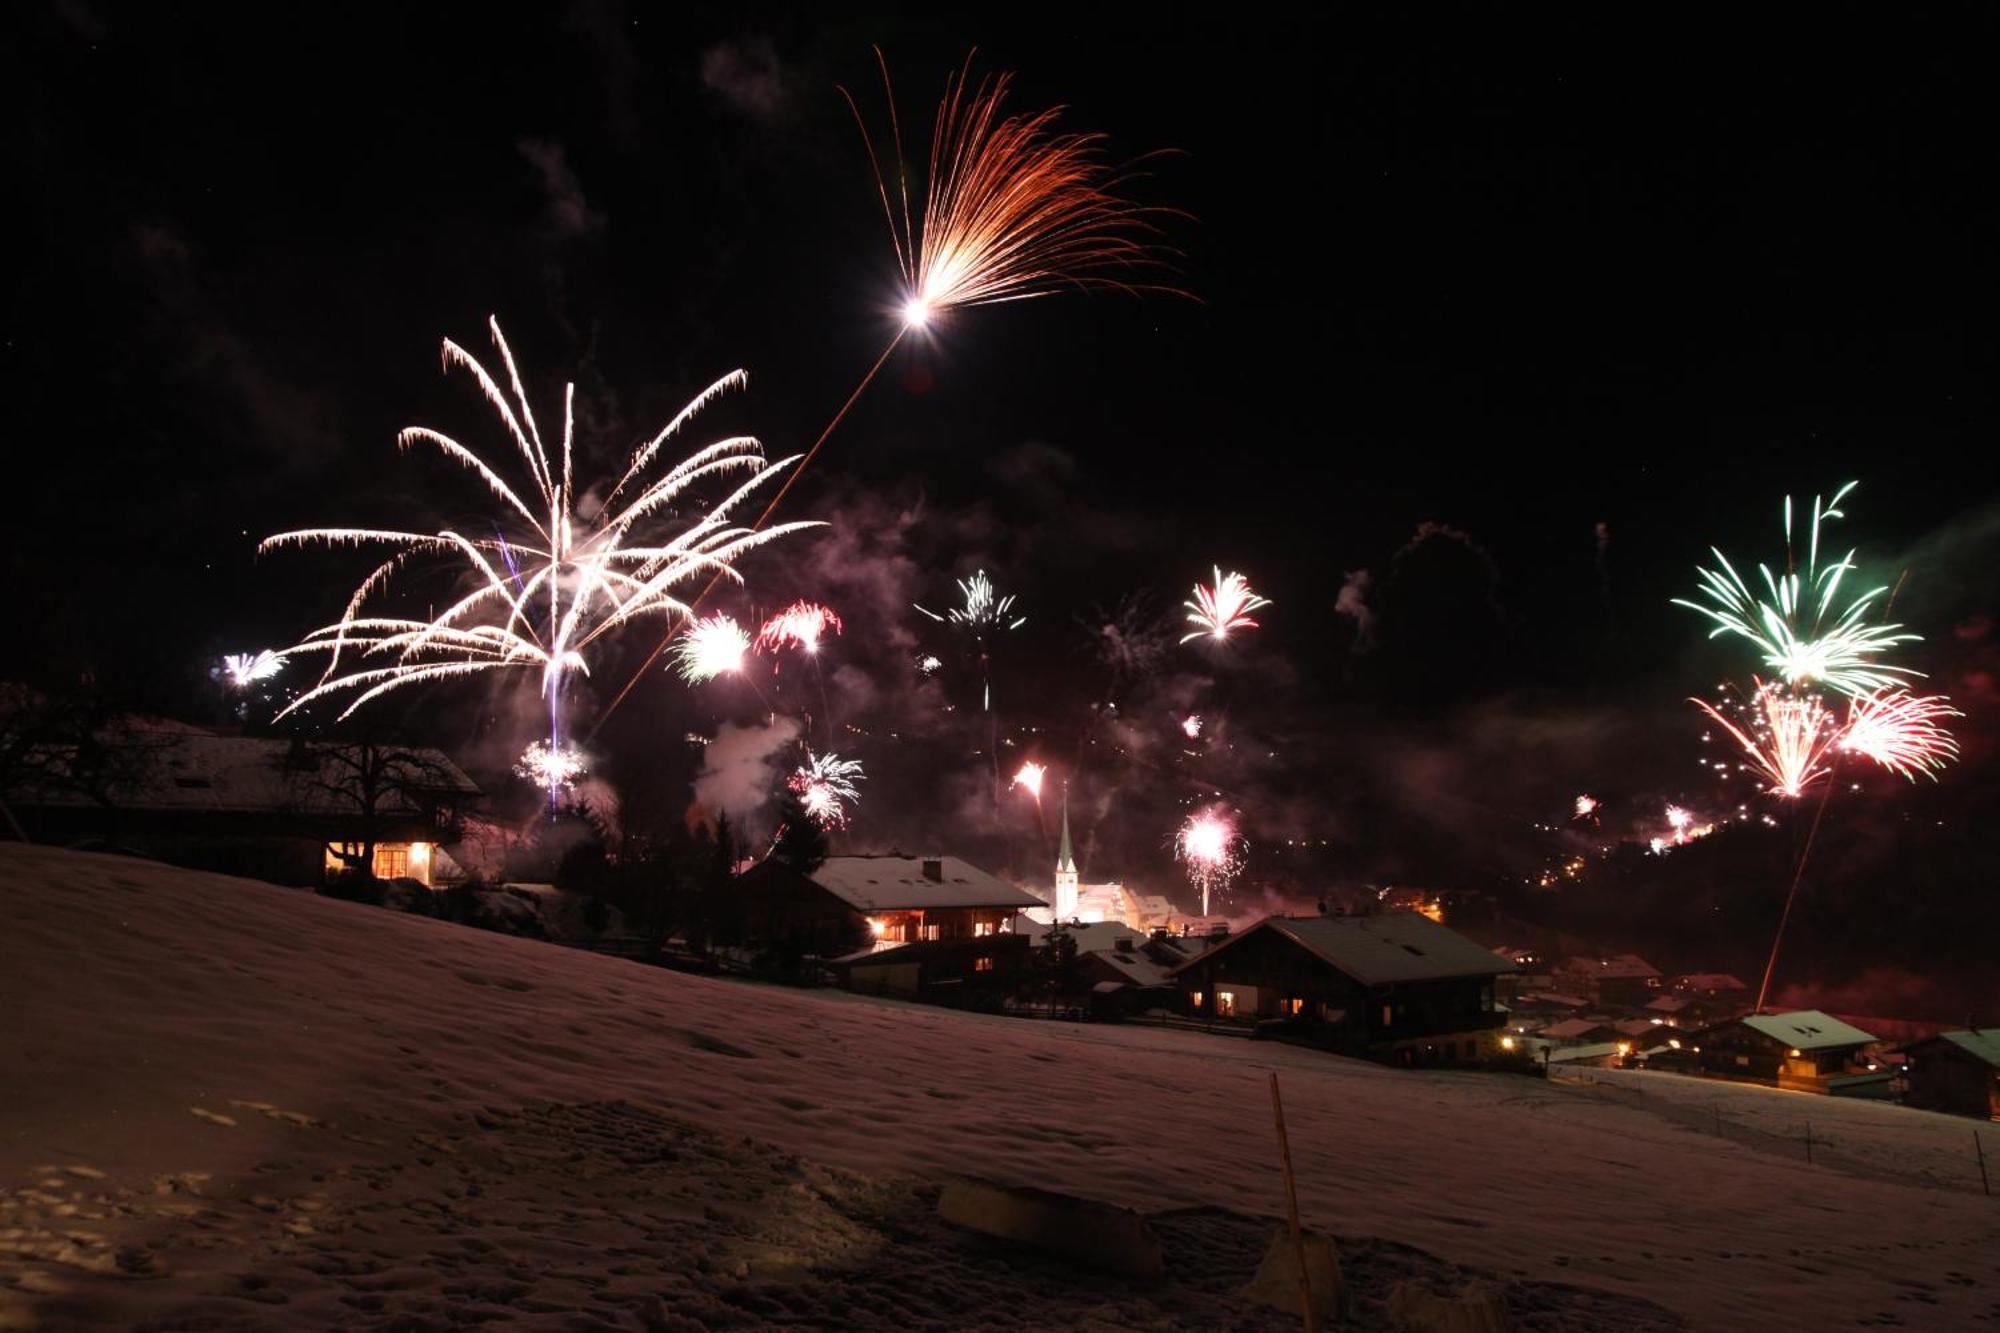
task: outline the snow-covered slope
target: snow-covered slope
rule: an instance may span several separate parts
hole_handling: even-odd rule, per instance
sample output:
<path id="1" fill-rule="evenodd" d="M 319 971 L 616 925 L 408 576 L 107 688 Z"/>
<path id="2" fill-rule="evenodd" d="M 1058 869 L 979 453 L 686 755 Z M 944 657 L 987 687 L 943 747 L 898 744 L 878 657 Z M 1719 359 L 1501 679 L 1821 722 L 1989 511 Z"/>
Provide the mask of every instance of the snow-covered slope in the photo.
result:
<path id="1" fill-rule="evenodd" d="M 913 1189 L 953 1171 L 1042 1185 L 1149 1210 L 1209 1207 L 1268 1217 L 1283 1209 L 1265 1080 L 1279 1069 L 1307 1224 L 1342 1237 L 1379 1237 L 1504 1276 L 1577 1285 L 1665 1306 L 1699 1327 L 1836 1327 L 1879 1318 L 1938 1328 L 2000 1318 L 2000 1200 L 1981 1197 L 1970 1160 L 1971 1123 L 1883 1106 L 1843 1106 L 1815 1130 L 1836 1140 L 1813 1167 L 1779 1133 L 1715 1137 L 1673 1099 L 1494 1075 L 1404 1073 L 1281 1047 L 1191 1033 L 1024 1022 L 691 976 L 223 877 L 10 844 L 0 859 L 0 1323 L 200 1315 L 220 1327 L 434 1319 L 451 1306 L 581 1326 L 673 1326 L 676 1319 L 1043 1325 L 1086 1316 L 1100 1296 L 1134 1324 L 1211 1322 L 1204 1306 L 1133 1308 L 1130 1295 L 1079 1288 L 1082 1307 L 1021 1305 L 974 1264 L 938 1287 L 943 1241 L 920 1228 Z M 877 1275 L 807 1297 L 717 1296 L 726 1284 L 790 1267 Z M 1770 1100 L 1772 1126 L 1828 1103 L 1733 1089 Z M 1643 1310 L 1606 1301 L 1602 1322 L 1644 1325 Z M 925 1261 L 884 1268 L 899 1244 Z"/>

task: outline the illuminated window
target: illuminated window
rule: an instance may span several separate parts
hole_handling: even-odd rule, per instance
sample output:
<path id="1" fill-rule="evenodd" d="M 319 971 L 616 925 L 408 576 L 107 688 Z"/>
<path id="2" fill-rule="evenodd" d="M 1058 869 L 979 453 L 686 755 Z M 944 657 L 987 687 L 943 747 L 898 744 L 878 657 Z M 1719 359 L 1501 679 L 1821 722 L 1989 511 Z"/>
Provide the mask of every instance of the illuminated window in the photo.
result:
<path id="1" fill-rule="evenodd" d="M 994 959 L 989 956 L 975 959 L 975 972 L 990 972 L 994 970 Z"/>
<path id="2" fill-rule="evenodd" d="M 1298 1015 L 1303 1011 L 1304 1005 L 1304 1000 L 1300 998 L 1292 998 L 1287 1001 L 1289 1013 L 1294 1016 Z"/>
<path id="3" fill-rule="evenodd" d="M 1204 1004 L 1205 993 L 1200 991 L 1192 992 L 1191 997 L 1194 1007 L 1198 1009 Z"/>
<path id="4" fill-rule="evenodd" d="M 1381 1022 L 1383 1027 L 1393 1026 L 1394 1018 L 1393 1006 L 1385 1003 L 1382 1007 Z"/>
<path id="5" fill-rule="evenodd" d="M 1233 992 L 1217 991 L 1217 1014 L 1224 1016 L 1232 1016 L 1235 1012 L 1235 996 Z"/>
<path id="6" fill-rule="evenodd" d="M 373 872 L 377 879 L 390 879 L 403 878 L 409 875 L 410 852 L 407 845 L 378 845 L 374 851 Z"/>

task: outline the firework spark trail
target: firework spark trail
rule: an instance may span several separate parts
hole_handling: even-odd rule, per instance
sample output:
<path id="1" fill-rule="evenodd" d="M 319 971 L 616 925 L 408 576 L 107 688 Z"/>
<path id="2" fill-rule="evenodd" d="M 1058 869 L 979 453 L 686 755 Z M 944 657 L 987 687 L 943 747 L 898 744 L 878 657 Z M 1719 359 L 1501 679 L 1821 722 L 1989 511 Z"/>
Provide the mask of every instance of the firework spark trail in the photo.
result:
<path id="1" fill-rule="evenodd" d="M 1581 794 L 1575 798 L 1574 807 L 1574 818 L 1579 819 L 1591 818 L 1600 808 L 1600 801 L 1588 794 Z"/>
<path id="2" fill-rule="evenodd" d="M 1235 819 L 1225 806 L 1209 805 L 1190 815 L 1179 828 L 1175 840 L 1175 854 L 1187 868 L 1191 883 L 1200 890 L 1202 897 L 1202 916 L 1209 916 L 1212 892 L 1225 886 L 1241 866 L 1241 840 Z"/>
<path id="3" fill-rule="evenodd" d="M 962 596 L 962 605 L 941 615 L 918 604 L 912 604 L 920 613 L 939 623 L 947 623 L 965 632 L 971 640 L 978 659 L 982 686 L 982 710 L 989 719 L 988 746 L 991 758 L 993 804 L 996 812 L 1000 806 L 1000 785 L 998 719 L 992 704 L 990 639 L 992 635 L 1017 629 L 1025 623 L 1026 617 L 1013 615 L 1014 594 L 1000 595 L 982 568 L 969 578 L 956 581 Z"/>
<path id="4" fill-rule="evenodd" d="M 1839 736 L 1839 729 L 1818 696 L 1793 694 L 1776 684 L 1759 683 L 1752 703 L 1753 731 L 1747 731 L 1704 700 L 1691 699 L 1735 739 L 1756 770 L 1769 780 L 1771 791 L 1795 800 L 1811 782 L 1829 772 L 1826 761 Z"/>
<path id="5" fill-rule="evenodd" d="M 1860 754 L 1913 781 L 1920 774 L 1935 777 L 1959 753 L 1956 741 L 1941 723 L 1944 718 L 1965 716 L 1943 696 L 1916 696 L 1905 690 L 1891 690 L 1852 700 L 1838 746 L 1844 751 Z"/>
<path id="6" fill-rule="evenodd" d="M 252 685 L 272 678 L 279 674 L 287 664 L 287 658 L 284 654 L 265 649 L 253 654 L 229 654 L 222 659 L 221 670 L 233 689 L 246 690 Z"/>
<path id="7" fill-rule="evenodd" d="M 1248 614 L 1270 604 L 1270 600 L 1254 593 L 1244 575 L 1232 572 L 1226 576 L 1216 566 L 1213 586 L 1195 585 L 1192 599 L 1183 603 L 1188 612 L 1185 620 L 1197 626 L 1179 640 L 1184 644 L 1197 638 L 1208 637 L 1220 642 L 1235 630 L 1256 628 L 1259 623 Z"/>
<path id="8" fill-rule="evenodd" d="M 515 765 L 514 772 L 553 795 L 572 786 L 587 770 L 587 765 L 581 753 L 573 747 L 552 745 L 538 739 L 527 747 Z"/>
<path id="9" fill-rule="evenodd" d="M 740 371 L 723 377 L 690 402 L 665 428 L 637 448 L 593 519 L 575 518 L 573 385 L 566 386 L 559 460 L 552 461 L 497 319 L 488 323 L 512 390 L 511 400 L 480 361 L 448 339 L 444 344 L 445 368 L 460 367 L 473 376 L 506 428 L 530 487 L 523 491 L 470 448 L 432 429 L 411 427 L 398 436 L 401 447 L 428 446 L 477 475 L 503 518 L 492 538 L 470 538 L 448 529 L 432 534 L 365 528 L 318 528 L 283 533 L 264 539 L 260 551 L 304 544 L 385 546 L 393 553 L 356 587 L 340 620 L 313 632 L 288 652 L 327 654 L 321 682 L 289 703 L 279 716 L 331 695 L 352 692 L 341 718 L 377 697 L 411 684 L 529 668 L 539 673 L 551 716 L 551 746 L 559 746 L 560 697 L 566 676 L 588 670 L 588 653 L 601 639 L 641 617 L 689 618 L 692 609 L 672 594 L 677 585 L 702 573 L 742 581 L 730 562 L 751 549 L 817 523 L 793 522 L 761 531 L 729 524 L 728 514 L 781 472 L 788 460 L 770 463 L 752 437 L 733 437 L 705 446 L 664 470 L 656 466 L 662 449 L 710 400 L 747 382 Z M 370 599 L 384 593 L 395 576 L 430 556 L 456 566 L 468 590 L 432 620 L 363 613 Z M 741 471 L 751 475 L 698 519 L 670 531 L 667 520 L 672 507 L 700 483 Z"/>
<path id="10" fill-rule="evenodd" d="M 1064 290 L 1180 291 L 1169 284 L 1134 279 L 1168 268 L 1154 219 L 1174 215 L 1174 210 L 1136 205 L 1120 193 L 1134 177 L 1130 168 L 1109 167 L 1102 158 L 1103 135 L 1056 130 L 1061 109 L 1009 114 L 1003 110 L 1012 74 L 993 74 L 971 82 L 971 55 L 947 84 L 934 121 L 921 221 L 911 209 L 894 96 L 885 58 L 876 51 L 888 106 L 894 193 L 868 124 L 851 92 L 840 89 L 861 129 L 903 280 L 902 316 L 906 327 L 920 327 L 957 308 L 1045 296 Z"/>
<path id="11" fill-rule="evenodd" d="M 797 795 L 807 814 L 827 829 L 844 828 L 849 818 L 845 803 L 858 801 L 857 783 L 864 780 L 861 761 L 843 759 L 832 753 L 816 755 L 808 748 L 802 764 L 788 780 L 787 785 Z"/>
<path id="12" fill-rule="evenodd" d="M 1757 566 L 1766 596 L 1761 599 L 1719 549 L 1711 548 L 1719 569 L 1698 569 L 1701 595 L 1714 605 L 1678 598 L 1673 603 L 1699 612 L 1715 623 L 1710 638 L 1732 633 L 1750 641 L 1763 652 L 1763 663 L 1788 683 L 1817 682 L 1855 699 L 1905 684 L 1904 679 L 1921 673 L 1876 660 L 1899 644 L 1921 639 L 1897 625 L 1870 623 L 1872 604 L 1888 590 L 1886 585 L 1868 589 L 1835 609 L 1844 577 L 1856 570 L 1853 551 L 1824 567 L 1819 559 L 1822 522 L 1846 516 L 1838 506 L 1858 483 L 1842 485 L 1829 502 L 1815 496 L 1803 574 L 1798 570 L 1792 545 L 1793 503 L 1785 498 L 1786 573 L 1775 576 L 1768 565 Z"/>
<path id="13" fill-rule="evenodd" d="M 911 209 L 892 85 L 879 47 L 876 52 L 888 105 L 895 184 L 893 195 L 867 122 L 851 92 L 840 90 L 860 128 L 889 228 L 903 286 L 898 326 L 877 358 L 773 494 L 751 531 L 762 529 L 905 336 L 953 309 L 1053 294 L 1062 290 L 1181 291 L 1169 284 L 1132 280 L 1137 273 L 1165 271 L 1167 252 L 1158 243 L 1154 219 L 1178 215 L 1175 210 L 1137 205 L 1120 194 L 1133 177 L 1129 168 L 1111 168 L 1101 158 L 1102 136 L 1055 130 L 1059 110 L 1007 114 L 1002 112 L 1011 74 L 990 75 L 969 87 L 970 59 L 948 83 L 935 119 L 921 223 Z M 599 728 L 668 645 L 667 634 L 598 718 Z M 719 580 L 713 579 L 691 605 L 698 610 Z"/>

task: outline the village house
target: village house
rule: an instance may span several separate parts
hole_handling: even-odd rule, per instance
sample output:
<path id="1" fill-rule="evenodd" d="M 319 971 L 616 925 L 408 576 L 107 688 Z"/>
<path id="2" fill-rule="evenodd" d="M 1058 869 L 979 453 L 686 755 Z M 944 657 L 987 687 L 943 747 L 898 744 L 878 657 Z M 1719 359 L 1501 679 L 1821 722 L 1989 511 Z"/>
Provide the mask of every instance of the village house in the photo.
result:
<path id="1" fill-rule="evenodd" d="M 1674 978 L 1671 989 L 1676 992 L 1704 998 L 1728 1006 L 1748 1007 L 1750 1000 L 1749 987 L 1741 980 L 1730 974 L 1685 974 Z"/>
<path id="2" fill-rule="evenodd" d="M 1415 911 L 1360 917 L 1271 917 L 1218 943 L 1173 971 L 1198 1014 L 1268 1020 L 1274 1034 L 1402 1064 L 1472 1063 L 1497 1056 L 1506 1014 L 1494 998 L 1494 978 L 1511 970 L 1513 964 Z M 1254 1010 L 1224 998 L 1255 988 Z"/>
<path id="3" fill-rule="evenodd" d="M 1596 1044 L 1616 1044 L 1630 1040 L 1610 1021 L 1592 1018 L 1570 1018 L 1540 1028 L 1536 1035 L 1550 1043 L 1559 1046 L 1576 1046 Z"/>
<path id="4" fill-rule="evenodd" d="M 1064 998 L 1071 1003 L 1086 1003 L 1098 1016 L 1121 1017 L 1156 1009 L 1184 1010 L 1185 998 L 1170 976 L 1171 969 L 1199 953 L 1206 943 L 1191 937 L 1176 937 L 1163 930 L 1139 930 L 1118 922 L 1077 923 L 1063 928 L 1075 945 L 1074 994 Z M 1023 916 L 1016 922 L 1015 931 L 1029 940 L 1032 947 L 1041 947 L 1054 927 Z"/>
<path id="5" fill-rule="evenodd" d="M 1891 1073 L 1871 1066 L 1862 1053 L 1879 1039 L 1873 1035 L 1814 1009 L 1786 1013 L 1745 1015 L 1695 1031 L 1683 1040 L 1696 1070 L 1737 1080 L 1759 1082 L 1790 1090 L 1842 1095 L 1887 1096 Z"/>
<path id="6" fill-rule="evenodd" d="M 124 731 L 104 742 L 113 752 L 94 790 L 62 779 L 61 755 L 34 781 L 6 792 L 7 802 L 29 837 L 39 842 L 140 855 L 175 865 L 309 888 L 360 868 L 364 859 L 377 879 L 409 879 L 434 888 L 463 876 L 445 847 L 457 841 L 466 812 L 480 795 L 479 787 L 442 752 L 425 747 L 223 735 L 174 723 Z"/>
<path id="7" fill-rule="evenodd" d="M 1696 993 L 1676 991 L 1659 995 L 1647 1003 L 1641 1012 L 1647 1017 L 1659 1019 L 1663 1026 L 1690 1030 L 1708 1026 L 1740 1012 L 1746 1006 L 1720 999 L 1710 999 Z"/>
<path id="8" fill-rule="evenodd" d="M 914 857 L 891 855 L 829 857 L 808 875 L 770 857 L 738 876 L 735 887 L 738 945 L 756 952 L 790 958 L 816 957 L 832 965 L 853 989 L 923 996 L 944 987 L 996 992 L 1016 983 L 1027 964 L 1027 940 L 1011 932 L 1016 915 L 1039 900 L 954 856 Z"/>
<path id="9" fill-rule="evenodd" d="M 1636 1009 L 1643 1006 L 1659 993 L 1662 983 L 1661 972 L 1643 959 L 1631 953 L 1605 957 L 1582 957 L 1566 959 L 1562 967 L 1562 979 L 1568 988 L 1584 987 L 1599 1006 L 1612 1006 Z"/>
<path id="10" fill-rule="evenodd" d="M 1906 1105 L 2000 1121 L 2000 1030 L 1967 1029 L 1940 1033 L 1905 1046 L 1908 1059 Z"/>

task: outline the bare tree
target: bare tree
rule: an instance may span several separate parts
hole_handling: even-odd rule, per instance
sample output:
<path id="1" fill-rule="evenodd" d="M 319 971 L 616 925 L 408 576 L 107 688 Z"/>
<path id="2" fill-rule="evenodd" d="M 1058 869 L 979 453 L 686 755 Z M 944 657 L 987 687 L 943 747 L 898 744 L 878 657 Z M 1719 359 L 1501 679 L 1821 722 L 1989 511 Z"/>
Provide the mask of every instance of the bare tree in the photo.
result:
<path id="1" fill-rule="evenodd" d="M 448 838 L 455 829 L 459 814 L 458 803 L 467 793 L 462 774 L 434 750 L 363 741 L 323 743 L 296 742 L 281 761 L 293 785 L 294 803 L 309 812 L 340 815 L 347 825 L 347 836 L 327 842 L 327 850 L 350 872 L 372 879 L 376 851 L 392 821 L 424 815 L 441 838 Z"/>

